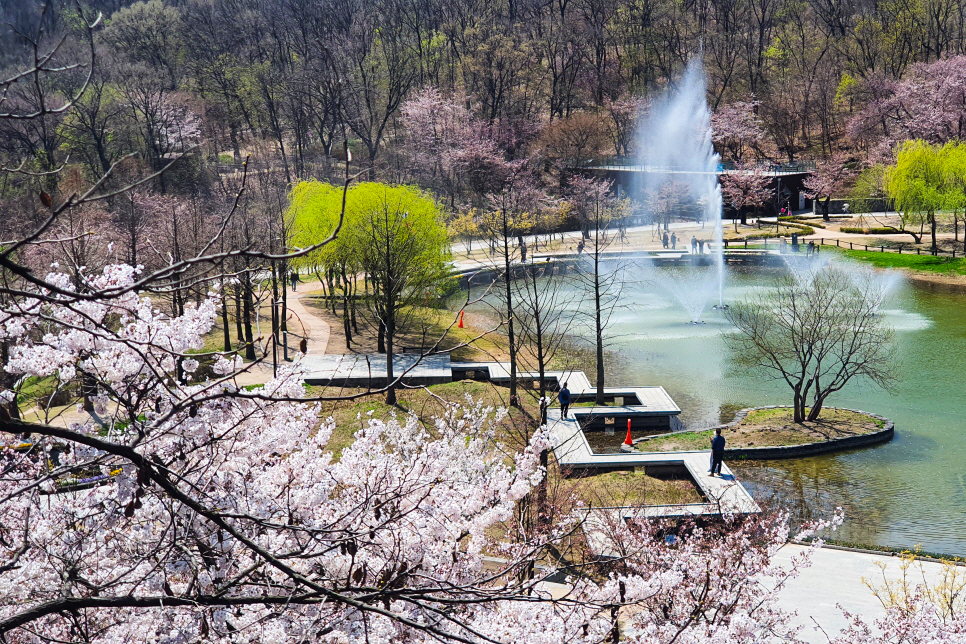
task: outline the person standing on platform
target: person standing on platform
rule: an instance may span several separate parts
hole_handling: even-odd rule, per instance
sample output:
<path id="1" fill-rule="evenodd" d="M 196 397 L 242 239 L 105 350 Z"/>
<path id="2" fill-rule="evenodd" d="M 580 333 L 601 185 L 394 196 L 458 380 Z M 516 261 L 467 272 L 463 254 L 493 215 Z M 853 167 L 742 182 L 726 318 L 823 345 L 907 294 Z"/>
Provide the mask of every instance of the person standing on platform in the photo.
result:
<path id="1" fill-rule="evenodd" d="M 565 381 L 558 394 L 558 398 L 561 408 L 561 416 L 564 420 L 568 418 L 568 410 L 571 403 L 571 393 L 567 386 L 569 384 Z"/>
<path id="2" fill-rule="evenodd" d="M 720 476 L 726 440 L 722 435 L 721 427 L 715 430 L 715 435 L 711 440 L 711 468 L 709 471 L 710 476 L 714 476 L 716 472 Z"/>
<path id="3" fill-rule="evenodd" d="M 676 249 L 676 245 L 677 239 L 676 234 L 672 232 L 671 235 L 670 242 L 671 240 L 671 249 L 674 250 Z"/>
<path id="4" fill-rule="evenodd" d="M 697 253 L 697 251 L 698 241 L 696 237 L 696 236 L 693 235 L 690 242 L 691 250 L 692 255 Z"/>
<path id="5" fill-rule="evenodd" d="M 667 249 L 669 245 L 669 240 L 668 233 L 665 231 L 662 238 L 663 248 Z"/>

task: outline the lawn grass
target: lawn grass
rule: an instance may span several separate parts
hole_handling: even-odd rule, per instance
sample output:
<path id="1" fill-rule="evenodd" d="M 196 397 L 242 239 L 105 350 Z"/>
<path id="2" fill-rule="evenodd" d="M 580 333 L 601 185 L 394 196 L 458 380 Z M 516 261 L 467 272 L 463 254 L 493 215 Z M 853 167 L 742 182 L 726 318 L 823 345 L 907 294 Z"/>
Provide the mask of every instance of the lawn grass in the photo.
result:
<path id="1" fill-rule="evenodd" d="M 24 380 L 19 389 L 17 397 L 17 403 L 20 408 L 27 408 L 39 402 L 39 400 L 47 397 L 56 390 L 58 382 L 58 378 L 54 375 L 43 377 L 29 377 Z"/>
<path id="2" fill-rule="evenodd" d="M 861 251 L 860 250 L 836 249 L 851 259 L 869 263 L 878 268 L 903 269 L 949 275 L 966 275 L 966 259 L 927 255 L 919 255 L 906 253 Z"/>
<path id="3" fill-rule="evenodd" d="M 649 505 L 672 505 L 701 503 L 705 501 L 692 480 L 677 478 L 659 478 L 647 475 L 642 471 L 617 471 L 598 474 L 568 481 L 575 495 L 589 507 L 619 507 Z"/>
<path id="4" fill-rule="evenodd" d="M 885 426 L 883 421 L 860 413 L 844 410 L 825 408 L 817 420 L 799 424 L 794 423 L 792 410 L 788 408 L 780 408 L 755 410 L 747 415 L 738 425 L 724 429 L 723 433 L 730 448 L 787 446 L 806 444 L 874 432 Z M 648 452 L 701 450 L 710 449 L 710 441 L 713 434 L 712 430 L 692 432 L 684 432 L 643 441 L 636 446 L 638 450 Z"/>

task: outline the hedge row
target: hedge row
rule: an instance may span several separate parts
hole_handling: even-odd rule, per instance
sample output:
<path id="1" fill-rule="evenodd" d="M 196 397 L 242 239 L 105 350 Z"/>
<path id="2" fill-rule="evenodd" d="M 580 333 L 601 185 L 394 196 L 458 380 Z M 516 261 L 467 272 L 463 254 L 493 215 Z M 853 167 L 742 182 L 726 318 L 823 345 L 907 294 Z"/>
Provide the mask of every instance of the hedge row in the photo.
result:
<path id="1" fill-rule="evenodd" d="M 810 220 L 800 217 L 785 216 L 783 217 L 779 217 L 779 220 L 785 222 L 794 222 L 800 225 L 805 225 L 808 227 L 825 229 L 827 227 L 825 225 L 813 222 Z"/>
<path id="2" fill-rule="evenodd" d="M 847 227 L 841 227 L 840 231 L 845 233 L 856 234 L 872 234 L 879 235 L 902 234 L 902 231 L 887 227 L 873 227 L 869 228 Z"/>
<path id="3" fill-rule="evenodd" d="M 741 238 L 733 241 L 765 239 L 772 239 L 776 238 L 776 234 L 773 230 L 769 232 L 754 233 L 742 236 Z M 803 236 L 813 234 L 814 230 L 807 226 L 795 225 L 797 226 L 791 226 L 801 231 L 799 234 Z"/>

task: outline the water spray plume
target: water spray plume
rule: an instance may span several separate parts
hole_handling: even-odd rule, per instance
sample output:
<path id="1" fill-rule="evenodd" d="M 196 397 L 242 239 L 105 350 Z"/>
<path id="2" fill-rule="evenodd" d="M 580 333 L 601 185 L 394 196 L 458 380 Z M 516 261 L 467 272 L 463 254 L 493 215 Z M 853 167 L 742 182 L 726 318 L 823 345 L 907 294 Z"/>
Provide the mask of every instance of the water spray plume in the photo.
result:
<path id="1" fill-rule="evenodd" d="M 686 308 L 695 322 L 716 289 L 719 307 L 723 307 L 724 271 L 722 215 L 723 203 L 718 177 L 720 158 L 713 148 L 710 119 L 711 113 L 707 103 L 706 79 L 700 57 L 691 60 L 678 84 L 655 103 L 641 130 L 639 150 L 642 150 L 641 196 L 658 195 L 665 184 L 674 183 L 681 187 L 683 196 L 681 206 L 697 213 L 695 219 L 713 225 L 711 251 L 716 269 L 713 275 L 695 282 L 693 274 L 687 281 L 686 289 L 694 291 L 686 294 L 688 300 L 702 299 L 700 303 L 687 304 Z"/>

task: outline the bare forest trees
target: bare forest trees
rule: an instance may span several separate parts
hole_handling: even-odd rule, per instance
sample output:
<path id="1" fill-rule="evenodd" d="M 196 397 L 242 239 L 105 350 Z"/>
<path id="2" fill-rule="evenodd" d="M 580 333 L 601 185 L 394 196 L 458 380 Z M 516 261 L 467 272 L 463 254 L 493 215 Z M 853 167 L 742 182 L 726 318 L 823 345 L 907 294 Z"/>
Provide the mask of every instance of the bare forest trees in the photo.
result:
<path id="1" fill-rule="evenodd" d="M 605 253 L 619 237 L 623 219 L 626 215 L 626 204 L 619 202 L 609 194 L 610 187 L 609 183 L 574 176 L 570 188 L 573 201 L 587 236 L 586 248 L 580 268 L 580 281 L 591 299 L 591 311 L 596 361 L 596 402 L 602 406 L 605 402 L 605 376 L 604 353 L 606 329 L 617 306 L 623 286 L 625 268 L 620 260 L 606 257 Z"/>
<path id="2" fill-rule="evenodd" d="M 426 168 L 408 168 L 403 104 L 430 87 L 486 126 L 509 159 L 543 152 L 553 166 L 569 155 L 593 157 L 633 153 L 635 116 L 653 90 L 673 84 L 688 59 L 703 53 L 718 149 L 729 161 L 744 162 L 752 155 L 773 159 L 832 155 L 853 139 L 865 152 L 886 150 L 905 135 L 940 142 L 959 135 L 961 104 L 953 85 L 962 84 L 963 25 L 949 17 L 962 11 L 960 0 L 871 8 L 762 0 L 680 7 L 666 0 L 635 6 L 611 0 L 588 0 L 575 4 L 436 2 L 314 2 L 295 4 L 266 0 L 243 4 L 152 0 L 114 6 L 106 27 L 91 34 L 99 63 L 89 91 L 64 114 L 48 113 L 33 122 L 4 123 L 7 148 L 30 149 L 32 162 L 49 170 L 67 155 L 101 171 L 121 155 L 137 151 L 153 168 L 189 140 L 214 164 L 224 154 L 236 166 L 261 144 L 282 170 L 287 180 L 333 177 L 337 139 L 350 132 L 357 163 L 386 178 L 422 181 Z M 51 5 L 44 13 L 44 37 L 67 37 L 63 50 L 86 48 L 84 33 L 74 28 L 70 9 Z M 10 30 L 0 35 L 9 59 L 26 51 L 23 40 Z M 7 100 L 36 106 L 36 90 L 26 85 L 12 87 Z M 69 95 L 78 81 L 65 75 L 54 90 Z M 192 126 L 176 133 L 171 127 L 183 117 Z M 13 22 L 33 23 L 26 8 Z"/>
<path id="3" fill-rule="evenodd" d="M 546 196 L 535 183 L 528 169 L 521 164 L 510 164 L 507 178 L 500 191 L 490 197 L 490 209 L 482 219 L 481 228 L 490 239 L 489 260 L 499 273 L 501 315 L 506 322 L 510 363 L 510 402 L 515 406 L 519 404 L 517 385 L 519 340 L 515 308 L 514 279 L 521 263 L 525 263 L 525 243 L 522 237 L 530 232 L 537 209 L 541 207 L 541 201 Z"/>

